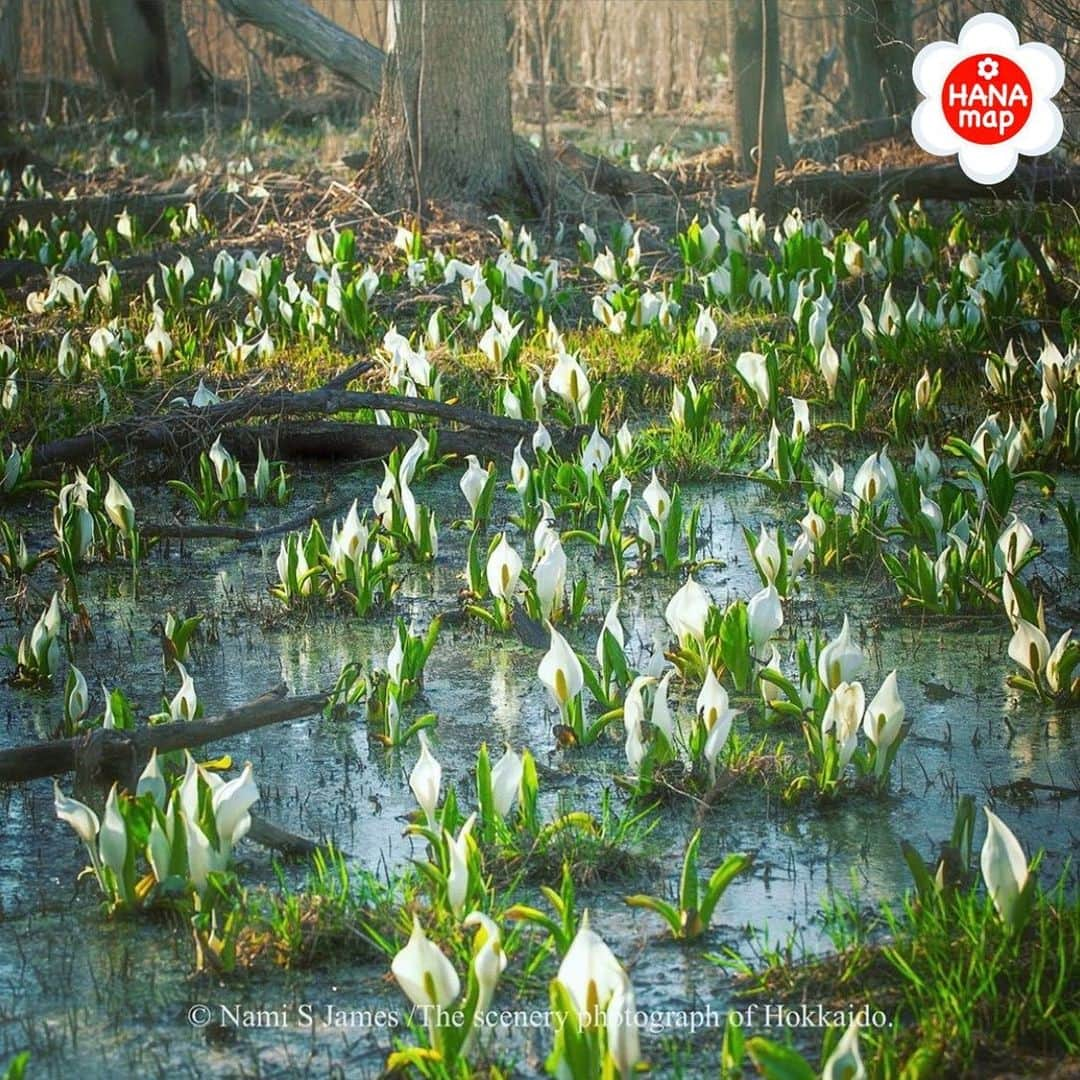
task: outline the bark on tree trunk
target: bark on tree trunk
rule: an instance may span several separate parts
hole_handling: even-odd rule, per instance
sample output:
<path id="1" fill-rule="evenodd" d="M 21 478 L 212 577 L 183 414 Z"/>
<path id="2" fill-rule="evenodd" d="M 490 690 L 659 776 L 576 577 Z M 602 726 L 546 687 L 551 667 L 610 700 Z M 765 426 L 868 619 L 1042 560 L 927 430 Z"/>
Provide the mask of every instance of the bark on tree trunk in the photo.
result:
<path id="1" fill-rule="evenodd" d="M 881 73 L 875 48 L 875 19 L 869 0 L 848 0 L 845 6 L 843 26 L 844 52 L 847 71 L 848 113 L 853 119 L 862 119 L 880 116 L 883 111 L 883 99 L 880 87 Z"/>
<path id="2" fill-rule="evenodd" d="M 783 88 L 780 76 L 780 46 L 778 0 L 761 0 L 763 53 L 762 57 L 758 139 L 759 155 L 755 182 L 751 203 L 765 213 L 770 209 L 775 179 L 777 154 L 780 141 L 780 133 L 773 118 L 776 112 L 775 98 L 780 98 L 782 111 Z"/>
<path id="3" fill-rule="evenodd" d="M 894 115 L 914 107 L 915 101 L 915 90 L 911 72 L 914 55 L 912 45 L 912 9 L 911 0 L 877 0 L 879 42 L 878 46 L 882 61 L 885 94 L 887 108 Z"/>
<path id="4" fill-rule="evenodd" d="M 179 108 L 189 103 L 197 90 L 198 70 L 187 35 L 182 13 L 182 0 L 90 0 L 90 61 L 109 86 L 131 100 L 139 100 L 151 95 L 157 107 Z"/>
<path id="5" fill-rule="evenodd" d="M 752 164 L 751 152 L 758 139 L 761 78 L 761 52 L 762 38 L 760 5 L 754 2 L 744 5 L 733 6 L 729 11 L 729 75 L 733 98 L 733 126 L 731 141 L 737 167 L 745 171 L 750 171 Z"/>
<path id="6" fill-rule="evenodd" d="M 22 0 L 0 0 L 0 93 L 6 93 L 13 86 L 18 74 L 21 56 L 20 35 L 22 8 Z M 0 100 L 0 115 L 2 115 L 4 102 Z"/>
<path id="7" fill-rule="evenodd" d="M 502 7 L 485 0 L 392 0 L 389 15 L 389 47 L 371 159 L 371 172 L 381 196 L 399 206 L 411 206 L 419 213 L 431 196 L 477 202 L 511 187 L 514 171 L 507 46 L 507 26 Z"/>
<path id="8" fill-rule="evenodd" d="M 844 44 L 848 75 L 849 113 L 854 118 L 859 119 L 899 113 L 913 107 L 915 98 L 914 85 L 911 79 L 912 49 L 912 15 L 911 0 L 847 0 L 844 16 Z"/>
<path id="9" fill-rule="evenodd" d="M 22 0 L 0 0 L 0 167 L 6 167 L 14 141 L 8 127 L 9 100 L 18 77 L 21 56 L 20 33 L 22 10 Z"/>
<path id="10" fill-rule="evenodd" d="M 752 149 L 759 144 L 761 131 L 760 112 L 762 85 L 763 23 L 761 3 L 752 0 L 746 6 L 729 10 L 729 50 L 730 76 L 733 94 L 733 128 L 731 141 L 737 166 L 748 173 L 753 170 Z M 779 21 L 774 28 L 776 47 L 776 71 L 771 83 L 773 90 L 768 96 L 768 127 L 772 143 L 772 162 L 778 157 L 787 164 L 791 161 L 784 97 L 779 67 Z"/>

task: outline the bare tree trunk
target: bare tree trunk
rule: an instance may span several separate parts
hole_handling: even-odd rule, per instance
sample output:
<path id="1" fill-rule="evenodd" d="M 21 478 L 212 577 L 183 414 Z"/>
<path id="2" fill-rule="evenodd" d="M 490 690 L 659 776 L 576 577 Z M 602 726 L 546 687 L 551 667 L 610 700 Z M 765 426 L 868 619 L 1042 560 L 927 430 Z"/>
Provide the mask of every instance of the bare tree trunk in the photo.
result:
<path id="1" fill-rule="evenodd" d="M 758 157 L 756 177 L 751 202 L 763 212 L 769 210 L 775 181 L 776 163 L 780 145 L 780 132 L 775 121 L 776 107 L 772 99 L 782 96 L 779 20 L 778 0 L 760 0 L 762 20 L 762 57 L 759 110 Z M 786 143 L 786 125 L 783 134 Z"/>
<path id="2" fill-rule="evenodd" d="M 844 42 L 850 102 L 849 114 L 856 119 L 872 118 L 887 114 L 897 114 L 913 107 L 915 98 L 914 85 L 911 78 L 912 51 L 912 0 L 847 0 L 844 16 Z"/>
<path id="3" fill-rule="evenodd" d="M 20 34 L 22 11 L 22 0 L 0 0 L 0 92 L 5 92 L 13 86 L 18 76 L 21 56 Z"/>
<path id="4" fill-rule="evenodd" d="M 731 140 L 737 166 L 749 173 L 753 165 L 752 149 L 760 144 L 763 67 L 762 62 L 764 31 L 762 8 L 759 0 L 752 0 L 744 7 L 729 9 L 729 50 L 730 76 L 733 94 L 733 128 Z M 775 42 L 776 73 L 766 101 L 769 110 L 766 127 L 771 143 L 770 168 L 778 157 L 788 163 L 791 156 L 782 83 L 780 73 L 780 30 L 778 18 L 772 32 Z M 759 154 L 759 164 L 763 155 Z"/>
<path id="5" fill-rule="evenodd" d="M 732 123 L 731 142 L 737 167 L 749 172 L 752 165 L 752 151 L 758 140 L 761 81 L 761 55 L 762 35 L 760 3 L 752 2 L 729 7 L 729 76 L 732 92 Z"/>
<path id="6" fill-rule="evenodd" d="M 881 115 L 883 102 L 880 86 L 881 72 L 875 47 L 875 29 L 876 21 L 869 0 L 848 0 L 845 6 L 843 27 L 844 53 L 847 71 L 848 115 L 855 119 L 864 119 Z"/>
<path id="7" fill-rule="evenodd" d="M 195 81 L 197 68 L 184 24 L 182 0 L 164 0 L 164 26 L 169 84 L 169 104 L 172 109 L 180 108 L 188 103 Z"/>
<path id="8" fill-rule="evenodd" d="M 915 54 L 912 46 L 913 34 L 912 0 L 876 0 L 878 19 L 878 46 L 883 68 L 883 87 L 888 109 L 894 115 L 915 107 L 915 87 L 910 73 Z"/>
<path id="9" fill-rule="evenodd" d="M 151 95 L 159 107 L 179 108 L 189 103 L 197 88 L 198 66 L 192 53 L 182 16 L 182 0 L 90 0 L 90 61 L 109 86 L 131 100 L 139 100 Z"/>
<path id="10" fill-rule="evenodd" d="M 12 150 L 13 140 L 8 123 L 9 108 L 13 107 L 14 88 L 18 77 L 21 57 L 20 36 L 22 9 L 21 0 L 0 0 L 0 167 L 8 167 L 8 151 Z"/>
<path id="11" fill-rule="evenodd" d="M 510 188 L 514 170 L 507 45 L 507 26 L 502 5 L 483 0 L 392 0 L 389 17 L 391 38 L 371 157 L 372 174 L 381 195 L 400 206 L 411 205 L 420 213 L 427 198 L 438 197 L 477 201 Z"/>

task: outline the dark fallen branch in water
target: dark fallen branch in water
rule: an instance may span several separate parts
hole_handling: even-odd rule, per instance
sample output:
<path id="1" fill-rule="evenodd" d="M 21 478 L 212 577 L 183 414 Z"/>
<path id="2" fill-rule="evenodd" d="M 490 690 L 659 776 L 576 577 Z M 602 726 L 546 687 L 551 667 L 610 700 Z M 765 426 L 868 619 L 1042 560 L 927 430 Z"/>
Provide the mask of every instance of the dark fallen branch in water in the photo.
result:
<path id="1" fill-rule="evenodd" d="M 1057 799 L 1072 798 L 1080 798 L 1080 787 L 1071 787 L 1048 783 L 1037 782 L 1025 777 L 1004 784 L 994 786 L 989 789 L 991 795 L 996 798 L 1033 799 L 1036 792 L 1045 792 L 1051 797 Z"/>
<path id="2" fill-rule="evenodd" d="M 247 835 L 248 839 L 264 847 L 278 851 L 283 854 L 299 856 L 308 855 L 317 850 L 320 845 L 307 837 L 292 833 L 270 822 L 258 815 L 251 813 L 251 826 Z"/>
<path id="3" fill-rule="evenodd" d="M 81 785 L 111 784 L 114 780 L 131 788 L 153 749 L 161 753 L 198 747 L 265 726 L 310 716 L 320 712 L 330 700 L 329 692 L 287 698 L 287 686 L 282 685 L 245 704 L 226 710 L 218 716 L 206 719 L 149 726 L 130 731 L 96 729 L 78 737 L 33 744 L 0 751 L 0 782 L 21 782 L 73 771 L 77 773 Z"/>
<path id="4" fill-rule="evenodd" d="M 366 409 L 425 416 L 459 425 L 472 433 L 471 452 L 482 453 L 491 436 L 513 443 L 522 438 L 528 444 L 537 427 L 534 422 L 501 417 L 470 407 L 393 394 L 347 390 L 333 383 L 319 389 L 308 391 L 282 390 L 256 396 L 244 395 L 232 400 L 203 408 L 177 408 L 161 414 L 104 425 L 79 435 L 44 443 L 34 448 L 33 463 L 35 470 L 62 463 L 83 463 L 102 451 L 117 452 L 134 450 L 179 452 L 193 446 L 202 446 L 229 426 L 253 419 L 329 415 Z M 364 430 L 364 435 L 370 440 L 411 440 L 415 433 L 407 429 L 382 428 L 384 432 L 400 431 L 405 435 L 372 432 L 379 425 L 350 425 Z M 560 430 L 552 430 L 552 437 L 566 437 Z"/>
<path id="5" fill-rule="evenodd" d="M 397 446 L 408 447 L 415 436 L 414 429 L 373 424 L 326 420 L 309 420 L 260 425 L 239 425 L 221 431 L 222 444 L 241 460 L 256 460 L 259 442 L 270 459 L 293 460 L 372 462 L 386 458 Z M 515 431 L 508 434 L 439 427 L 436 431 L 439 454 L 458 455 L 476 454 L 483 460 L 499 457 L 511 457 L 515 444 L 523 437 Z M 550 433 L 554 444 L 561 453 L 568 454 L 577 450 L 582 438 L 587 437 L 589 428 L 580 427 L 572 429 L 553 428 Z M 531 435 L 524 438 L 524 450 L 529 454 Z"/>
<path id="6" fill-rule="evenodd" d="M 160 753 L 197 747 L 257 728 L 316 714 L 326 705 L 331 695 L 324 693 L 288 698 L 285 683 L 253 700 L 210 719 L 162 724 L 129 731 L 96 729 L 82 736 L 0 751 L 0 782 L 20 782 L 75 770 L 77 790 L 86 790 L 88 786 L 107 786 L 115 781 L 131 792 L 153 749 Z M 307 855 L 317 849 L 317 842 L 282 828 L 253 813 L 248 838 L 263 846 L 291 855 Z"/>

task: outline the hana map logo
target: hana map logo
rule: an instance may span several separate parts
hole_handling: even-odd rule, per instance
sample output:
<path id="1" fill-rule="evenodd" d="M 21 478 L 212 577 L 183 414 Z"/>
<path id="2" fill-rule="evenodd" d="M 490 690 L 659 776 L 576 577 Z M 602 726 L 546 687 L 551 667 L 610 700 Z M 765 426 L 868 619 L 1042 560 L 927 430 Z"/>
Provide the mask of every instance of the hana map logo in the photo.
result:
<path id="1" fill-rule="evenodd" d="M 911 123 L 915 141 L 927 152 L 940 156 L 958 155 L 959 168 L 972 180 L 989 185 L 1001 182 L 1015 171 L 1019 153 L 1032 156 L 1048 152 L 1058 144 L 1063 132 L 1062 116 L 1051 100 L 1064 83 L 1064 63 L 1058 53 L 1046 44 L 1031 42 L 1020 45 L 1018 33 L 1009 19 L 988 12 L 971 18 L 961 29 L 957 42 L 935 42 L 921 49 L 913 64 L 913 82 L 925 99 L 916 109 Z"/>

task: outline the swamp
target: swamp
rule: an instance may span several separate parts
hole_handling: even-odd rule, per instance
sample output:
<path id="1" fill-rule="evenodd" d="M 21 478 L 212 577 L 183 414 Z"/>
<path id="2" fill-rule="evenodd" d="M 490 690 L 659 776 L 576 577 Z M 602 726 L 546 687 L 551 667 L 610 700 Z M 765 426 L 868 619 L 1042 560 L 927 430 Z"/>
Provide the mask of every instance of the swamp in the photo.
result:
<path id="1" fill-rule="evenodd" d="M 1080 1075 L 1080 473 L 1080 231 L 1074 74 L 1061 89 L 1064 142 L 989 188 L 913 142 L 911 61 L 925 43 L 962 36 L 960 16 L 890 4 L 765 0 L 755 18 L 706 2 L 502 0 L 149 4 L 184 17 L 187 29 L 126 4 L 73 4 L 74 14 L 0 1 L 0 1077 L 603 1077 L 1062 1077 Z M 1047 41 L 1075 64 L 1075 20 L 1045 1 L 1000 5 L 1025 40 Z M 664 36 L 664 53 L 702 43 L 691 73 L 640 57 Z M 158 60 L 125 69 L 133 25 Z M 69 42 L 52 70 L 44 38 Z"/>

